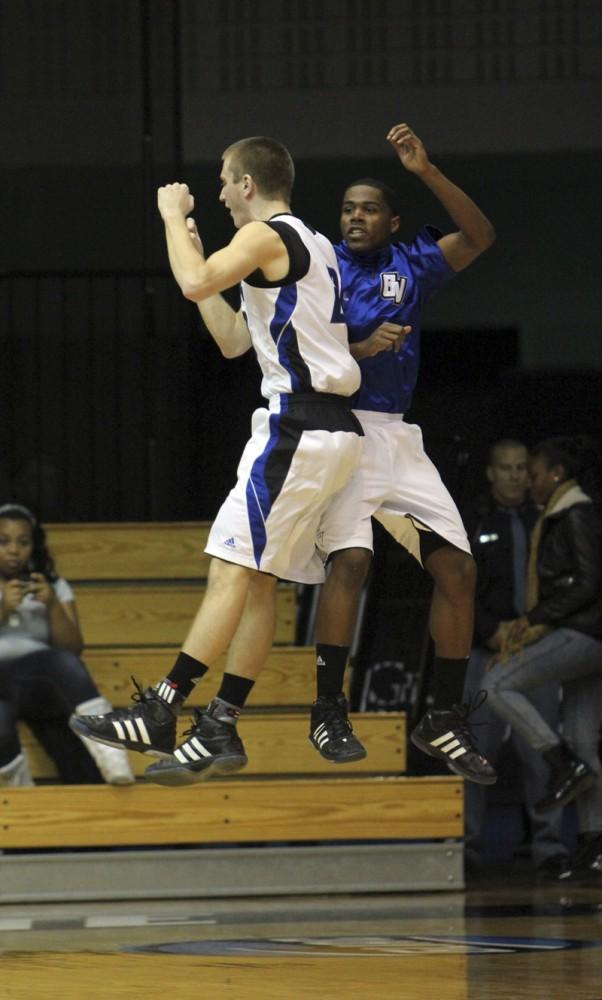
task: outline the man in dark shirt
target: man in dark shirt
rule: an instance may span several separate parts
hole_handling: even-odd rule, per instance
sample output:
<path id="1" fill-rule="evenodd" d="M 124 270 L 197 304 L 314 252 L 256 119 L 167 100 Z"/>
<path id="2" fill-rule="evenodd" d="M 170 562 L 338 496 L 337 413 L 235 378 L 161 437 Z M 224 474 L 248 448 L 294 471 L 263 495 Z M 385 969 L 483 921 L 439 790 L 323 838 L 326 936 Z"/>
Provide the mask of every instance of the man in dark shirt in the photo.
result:
<path id="1" fill-rule="evenodd" d="M 538 515 L 537 507 L 528 500 L 527 448 L 518 441 L 506 439 L 496 442 L 491 449 L 486 474 L 490 487 L 489 493 L 479 497 L 462 511 L 464 521 L 477 567 L 474 644 L 466 676 L 465 697 L 479 690 L 488 661 L 501 649 L 506 624 L 524 613 L 526 604 L 528 537 Z M 532 858 L 540 877 L 558 877 L 567 867 L 567 850 L 561 839 L 562 810 L 537 814 L 535 806 L 548 782 L 548 768 L 541 755 L 532 750 L 524 740 L 513 734 L 514 744 L 521 761 L 524 801 L 530 824 Z M 480 867 L 483 842 L 486 801 L 486 789 L 471 783 L 465 786 L 466 822 L 466 860 L 468 866 Z M 484 704 L 475 719 L 478 724 L 474 731 L 479 749 L 493 764 L 499 754 L 505 731 L 505 723 Z M 530 698 L 552 727 L 556 728 L 559 710 L 559 687 L 551 683 L 530 693 Z"/>

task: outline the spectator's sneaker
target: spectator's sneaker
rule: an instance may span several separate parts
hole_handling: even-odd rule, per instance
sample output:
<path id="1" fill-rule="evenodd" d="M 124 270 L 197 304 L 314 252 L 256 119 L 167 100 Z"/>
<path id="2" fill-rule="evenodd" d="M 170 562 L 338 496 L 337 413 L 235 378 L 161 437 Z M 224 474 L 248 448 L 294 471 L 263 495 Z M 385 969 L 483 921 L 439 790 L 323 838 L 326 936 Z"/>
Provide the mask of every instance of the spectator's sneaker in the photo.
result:
<path id="1" fill-rule="evenodd" d="M 552 882 L 566 880 L 571 874 L 571 864 L 567 854 L 555 854 L 543 860 L 536 868 L 536 881 L 540 883 L 543 882 Z"/>
<path id="2" fill-rule="evenodd" d="M 336 763 L 348 763 L 362 759 L 367 756 L 366 750 L 355 736 L 348 718 L 348 708 L 346 698 L 341 694 L 335 698 L 321 696 L 312 704 L 309 739 L 312 744 L 326 760 Z"/>
<path id="3" fill-rule="evenodd" d="M 473 744 L 468 720 L 471 714 L 479 708 L 485 699 L 482 692 L 469 704 L 454 705 L 451 710 L 429 710 L 411 734 L 412 743 L 427 754 L 446 763 L 449 769 L 462 777 L 479 784 L 494 784 L 497 779 L 496 772 L 488 761 L 481 755 Z"/>
<path id="4" fill-rule="evenodd" d="M 94 760 L 105 782 L 114 785 L 129 785 L 135 783 L 135 777 L 129 763 L 127 750 L 110 746 L 79 736 Z"/>
<path id="5" fill-rule="evenodd" d="M 574 755 L 570 747 L 564 743 L 557 750 L 544 752 L 543 756 L 551 765 L 551 775 L 549 784 L 544 798 L 537 802 L 535 809 L 540 813 L 563 807 L 596 784 L 597 776 L 589 765 Z M 549 758 L 555 755 L 560 758 L 560 763 L 555 763 Z"/>
<path id="6" fill-rule="evenodd" d="M 102 715 L 73 715 L 70 720 L 70 727 L 78 735 L 106 745 L 155 755 L 161 757 L 169 756 L 173 751 L 176 739 L 176 712 L 157 693 L 154 689 L 144 689 L 134 680 L 136 690 L 132 696 L 135 705 L 125 709 L 115 709 Z"/>
<path id="7" fill-rule="evenodd" d="M 185 739 L 174 751 L 170 758 L 156 763 L 146 769 L 145 776 L 148 780 L 164 785 L 173 786 L 195 784 L 210 777 L 232 773 L 240 770 L 248 763 L 244 747 L 233 722 L 222 721 L 219 716 L 223 710 L 216 701 L 212 701 L 204 712 L 194 709 L 194 725 L 184 733 Z"/>
<path id="8" fill-rule="evenodd" d="M 578 848 L 570 863 L 570 870 L 566 877 L 567 883 L 580 884 L 602 885 L 602 834 L 593 834 L 588 836 L 578 835 Z"/>

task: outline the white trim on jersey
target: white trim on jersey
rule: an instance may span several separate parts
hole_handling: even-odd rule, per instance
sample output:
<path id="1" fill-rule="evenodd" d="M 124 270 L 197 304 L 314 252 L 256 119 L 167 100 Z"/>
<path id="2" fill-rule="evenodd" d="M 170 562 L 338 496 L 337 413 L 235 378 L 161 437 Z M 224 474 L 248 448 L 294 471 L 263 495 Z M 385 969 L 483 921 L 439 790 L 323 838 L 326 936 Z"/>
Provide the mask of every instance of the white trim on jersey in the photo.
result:
<path id="1" fill-rule="evenodd" d="M 332 245 L 322 234 L 314 232 L 295 216 L 285 214 L 270 219 L 290 226 L 298 235 L 309 252 L 309 267 L 306 275 L 297 282 L 269 288 L 253 286 L 243 281 L 241 285 L 242 307 L 263 376 L 261 392 L 267 398 L 283 393 L 315 391 L 350 396 L 360 387 L 360 369 L 349 352 L 347 330 L 340 307 L 340 276 L 336 256 Z"/>

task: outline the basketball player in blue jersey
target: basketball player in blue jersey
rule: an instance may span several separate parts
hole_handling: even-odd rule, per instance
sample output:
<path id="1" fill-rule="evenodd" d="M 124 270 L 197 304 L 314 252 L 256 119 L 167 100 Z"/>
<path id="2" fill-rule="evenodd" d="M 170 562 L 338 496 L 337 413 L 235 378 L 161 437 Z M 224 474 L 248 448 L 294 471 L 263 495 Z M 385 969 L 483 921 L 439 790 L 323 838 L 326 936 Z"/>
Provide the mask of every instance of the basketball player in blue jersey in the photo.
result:
<path id="1" fill-rule="evenodd" d="M 324 570 L 315 546 L 318 524 L 330 499 L 348 483 L 360 458 L 362 430 L 350 407 L 350 398 L 360 385 L 360 369 L 350 353 L 341 310 L 338 267 L 331 243 L 289 212 L 294 169 L 288 150 L 270 138 L 254 137 L 232 144 L 223 155 L 220 199 L 230 212 L 237 231 L 229 245 L 206 258 L 192 219 L 187 219 L 195 204 L 186 184 L 176 183 L 158 189 L 158 207 L 164 223 L 170 267 L 184 295 L 198 305 L 207 326 L 225 355 L 233 358 L 254 346 L 263 375 L 262 391 L 269 404 L 253 414 L 252 433 L 240 460 L 237 482 L 217 514 L 205 550 L 212 556 L 206 595 L 172 669 L 154 688 L 135 692 L 134 706 L 101 716 L 76 717 L 72 728 L 93 740 L 164 757 L 146 771 L 150 778 L 166 785 L 194 783 L 210 775 L 236 771 L 247 763 L 235 723 L 270 649 L 275 627 L 275 597 L 277 578 L 305 583 L 320 582 Z M 210 665 L 228 648 L 228 661 L 220 688 L 205 712 L 195 712 L 195 723 L 176 748 L 176 713 Z M 366 752 L 352 732 L 344 700 L 338 704 L 337 725 L 347 759 L 360 759 Z M 218 293 L 240 281 L 242 308 L 236 313 Z"/>
<path id="2" fill-rule="evenodd" d="M 435 648 L 434 704 L 410 736 L 414 744 L 430 755 L 442 760 L 455 772 L 478 783 L 489 784 L 497 780 L 493 768 L 473 747 L 467 722 L 471 706 L 462 704 L 463 685 L 473 637 L 475 566 L 459 511 L 423 449 L 421 429 L 404 421 L 418 376 L 421 314 L 426 301 L 491 245 L 495 237 L 493 227 L 472 200 L 431 163 L 423 145 L 406 123 L 393 126 L 387 137 L 405 169 L 417 176 L 435 195 L 458 229 L 446 235 L 426 226 L 409 245 L 395 241 L 400 222 L 393 192 L 377 180 L 365 179 L 353 183 L 344 193 L 341 216 L 342 242 L 335 247 L 341 273 L 345 317 L 348 326 L 351 352 L 361 366 L 362 383 L 353 405 L 365 433 L 361 472 L 363 498 L 359 517 L 354 493 L 342 491 L 329 508 L 320 529 L 319 546 L 332 556 L 330 570 L 321 593 L 317 617 L 318 702 L 342 689 L 345 667 L 362 587 L 369 569 L 372 544 L 371 515 L 432 574 L 434 586 L 429 625 Z M 316 743 L 319 735 L 318 721 L 313 719 L 309 737 Z"/>

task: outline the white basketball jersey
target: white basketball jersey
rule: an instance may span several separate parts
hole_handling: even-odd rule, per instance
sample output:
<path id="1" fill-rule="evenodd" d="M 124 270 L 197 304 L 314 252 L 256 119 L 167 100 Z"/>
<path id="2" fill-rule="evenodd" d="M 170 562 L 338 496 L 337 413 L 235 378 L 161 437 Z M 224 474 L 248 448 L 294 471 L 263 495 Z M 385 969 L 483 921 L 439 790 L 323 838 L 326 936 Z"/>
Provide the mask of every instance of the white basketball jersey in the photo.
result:
<path id="1" fill-rule="evenodd" d="M 294 281 L 294 266 L 288 283 L 274 284 L 266 283 L 257 272 L 241 283 L 241 305 L 263 375 L 261 390 L 264 397 L 269 398 L 279 394 L 318 392 L 349 396 L 359 388 L 361 371 L 349 352 L 347 330 L 341 309 L 339 268 L 332 245 L 323 235 L 314 231 L 299 219 L 289 214 L 283 214 L 268 221 L 277 223 L 279 233 L 285 225 L 295 231 L 309 254 L 309 267 L 302 277 Z"/>

